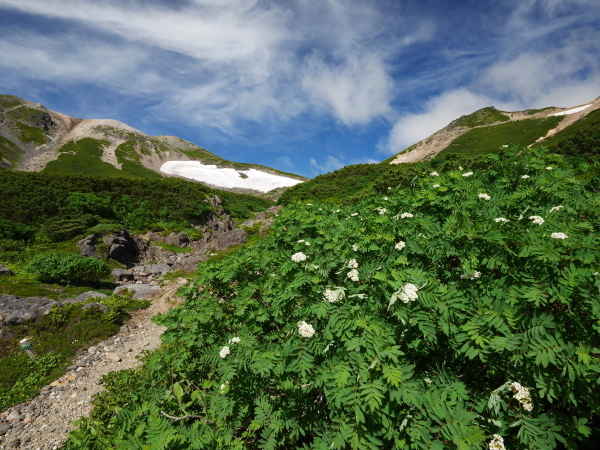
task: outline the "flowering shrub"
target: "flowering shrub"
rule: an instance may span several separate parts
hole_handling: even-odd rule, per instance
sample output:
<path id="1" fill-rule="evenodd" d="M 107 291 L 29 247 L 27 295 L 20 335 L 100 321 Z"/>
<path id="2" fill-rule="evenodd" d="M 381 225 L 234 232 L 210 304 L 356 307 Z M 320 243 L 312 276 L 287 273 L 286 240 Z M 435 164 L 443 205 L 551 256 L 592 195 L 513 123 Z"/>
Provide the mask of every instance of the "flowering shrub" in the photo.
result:
<path id="1" fill-rule="evenodd" d="M 385 216 L 376 211 L 382 195 L 376 193 L 336 215 L 328 204 L 288 206 L 281 211 L 269 236 L 220 260 L 204 264 L 194 285 L 184 288 L 185 303 L 155 320 L 166 327 L 163 349 L 149 356 L 137 375 L 112 384 L 96 401 L 98 407 L 72 436 L 67 448 L 80 448 L 317 449 L 511 449 L 592 448 L 600 436 L 600 276 L 600 214 L 595 165 L 576 177 L 568 159 L 539 150 L 511 148 L 485 157 L 476 168 L 477 176 L 464 178 L 460 172 L 438 170 L 443 189 L 433 189 L 426 169 L 413 188 L 389 189 Z M 310 241 L 310 264 L 298 264 L 288 256 L 296 251 L 299 239 Z M 548 216 L 541 228 L 525 218 L 560 204 L 569 206 Z M 241 338 L 224 358 L 219 356 L 232 336 Z M 401 252 L 393 250 L 401 238 L 409 243 Z M 413 211 L 413 220 L 401 220 L 403 211 Z M 487 191 L 492 199 L 482 202 L 477 197 Z M 531 177 L 525 184 L 520 177 L 526 171 Z"/>

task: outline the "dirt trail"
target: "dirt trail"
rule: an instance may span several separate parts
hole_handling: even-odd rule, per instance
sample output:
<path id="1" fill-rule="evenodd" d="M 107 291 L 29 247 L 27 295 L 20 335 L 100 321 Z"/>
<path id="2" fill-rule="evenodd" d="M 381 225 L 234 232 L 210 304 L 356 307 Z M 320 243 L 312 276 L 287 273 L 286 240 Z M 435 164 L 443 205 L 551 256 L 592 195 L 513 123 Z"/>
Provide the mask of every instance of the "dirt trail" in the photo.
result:
<path id="1" fill-rule="evenodd" d="M 75 429 L 74 422 L 83 416 L 87 416 L 93 408 L 90 402 L 95 394 L 103 390 L 100 379 L 109 372 L 133 368 L 141 364 L 137 357 L 146 351 L 158 348 L 161 342 L 160 336 L 166 328 L 154 324 L 151 319 L 156 314 L 165 312 L 182 300 L 176 296 L 176 291 L 188 281 L 182 278 L 165 287 L 162 296 L 154 300 L 149 308 L 132 312 L 132 317 L 117 334 L 91 348 L 81 356 L 76 358 L 65 375 L 44 388 L 38 397 L 0 413 L 0 449 L 15 449 L 44 450 L 55 449 L 64 443 L 69 432 Z"/>

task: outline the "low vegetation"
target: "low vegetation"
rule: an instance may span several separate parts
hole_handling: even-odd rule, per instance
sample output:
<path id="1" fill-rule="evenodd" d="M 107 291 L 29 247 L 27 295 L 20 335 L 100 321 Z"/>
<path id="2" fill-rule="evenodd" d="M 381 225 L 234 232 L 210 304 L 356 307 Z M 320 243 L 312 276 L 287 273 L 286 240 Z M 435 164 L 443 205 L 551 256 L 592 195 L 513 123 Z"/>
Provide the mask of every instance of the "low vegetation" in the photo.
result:
<path id="1" fill-rule="evenodd" d="M 474 160 L 474 166 L 457 167 L 452 159 L 439 162 L 437 170 L 420 170 L 407 184 L 388 179 L 368 182 L 386 187 L 384 193 L 372 190 L 349 208 L 316 201 L 288 205 L 279 216 L 270 235 L 204 267 L 194 285 L 184 289 L 185 304 L 155 319 L 167 327 L 162 348 L 147 357 L 142 368 L 112 374 L 105 379 L 108 389 L 96 398 L 94 411 L 69 438 L 66 449 L 145 448 L 168 449 L 265 448 L 367 449 L 398 448 L 594 448 L 600 434 L 600 392 L 597 388 L 600 365 L 600 207 L 597 182 L 600 166 L 595 160 L 576 167 L 563 155 L 513 146 Z"/>

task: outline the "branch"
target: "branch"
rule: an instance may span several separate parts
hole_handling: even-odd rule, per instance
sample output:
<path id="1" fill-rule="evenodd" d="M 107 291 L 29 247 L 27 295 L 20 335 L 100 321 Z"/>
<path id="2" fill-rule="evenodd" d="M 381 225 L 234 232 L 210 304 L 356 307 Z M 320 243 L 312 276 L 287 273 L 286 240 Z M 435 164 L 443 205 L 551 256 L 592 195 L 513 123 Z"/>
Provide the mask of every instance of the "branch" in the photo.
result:
<path id="1" fill-rule="evenodd" d="M 177 421 L 188 419 L 190 418 L 195 419 L 201 419 L 208 423 L 212 424 L 216 424 L 216 422 L 207 419 L 203 416 L 197 415 L 192 415 L 186 414 L 185 416 L 181 417 L 172 416 L 162 411 L 160 411 L 162 415 L 170 419 Z"/>

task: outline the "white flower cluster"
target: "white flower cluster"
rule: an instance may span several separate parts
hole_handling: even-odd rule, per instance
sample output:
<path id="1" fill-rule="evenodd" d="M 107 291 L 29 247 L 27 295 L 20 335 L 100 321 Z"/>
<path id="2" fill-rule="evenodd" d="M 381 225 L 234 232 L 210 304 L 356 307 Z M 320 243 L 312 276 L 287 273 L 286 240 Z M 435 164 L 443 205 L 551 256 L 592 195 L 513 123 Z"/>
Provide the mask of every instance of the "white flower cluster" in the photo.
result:
<path id="1" fill-rule="evenodd" d="M 569 236 L 564 233 L 560 232 L 556 232 L 551 234 L 551 237 L 557 239 L 567 239 L 568 237 Z"/>
<path id="2" fill-rule="evenodd" d="M 544 219 L 542 217 L 538 216 L 530 216 L 529 219 L 533 221 L 533 223 L 540 225 L 544 223 Z"/>
<path id="3" fill-rule="evenodd" d="M 230 344 L 238 343 L 242 340 L 239 337 L 235 336 L 227 342 Z"/>
<path id="4" fill-rule="evenodd" d="M 497 223 L 505 223 L 509 221 L 508 219 L 501 217 L 497 218 L 496 218 L 493 220 Z"/>
<path id="5" fill-rule="evenodd" d="M 505 450 L 504 442 L 502 436 L 498 435 L 499 434 L 494 434 L 492 441 L 490 441 L 489 446 L 488 445 L 489 450 Z M 502 147 L 506 147 L 508 146 L 504 146 Z"/>
<path id="6" fill-rule="evenodd" d="M 553 167 L 546 167 L 546 170 L 553 170 Z"/>
<path id="7" fill-rule="evenodd" d="M 311 203 L 307 203 L 307 206 L 313 206 L 313 204 Z"/>
<path id="8" fill-rule="evenodd" d="M 309 324 L 304 321 L 299 321 L 297 324 L 299 333 L 304 337 L 310 338 L 311 337 L 315 334 L 315 331 L 313 327 Z"/>
<path id="9" fill-rule="evenodd" d="M 563 206 L 561 205 L 553 207 L 549 210 L 549 213 L 551 213 L 555 211 L 557 211 L 563 208 Z"/>
<path id="10" fill-rule="evenodd" d="M 530 176 L 528 175 L 524 175 L 520 178 L 525 179 L 530 178 Z"/>
<path id="11" fill-rule="evenodd" d="M 230 348 L 227 346 L 225 346 L 220 350 L 219 355 L 221 358 L 225 358 L 230 352 Z"/>
<path id="12" fill-rule="evenodd" d="M 389 200 L 388 197 L 383 197 L 384 202 L 385 201 L 388 201 Z"/>
<path id="13" fill-rule="evenodd" d="M 352 250 L 356 252 L 358 251 L 358 247 L 357 244 L 353 244 L 352 246 Z"/>
<path id="14" fill-rule="evenodd" d="M 459 166 L 458 169 L 460 171 L 464 170 L 462 166 Z"/>
<path id="15" fill-rule="evenodd" d="M 344 290 L 341 288 L 339 288 L 334 290 L 326 289 L 324 295 L 324 296 L 327 301 L 331 303 L 335 303 L 339 301 L 344 298 Z"/>
<path id="16" fill-rule="evenodd" d="M 478 271 L 476 271 L 468 278 L 471 280 L 477 279 L 481 277 L 482 273 Z"/>
<path id="17" fill-rule="evenodd" d="M 405 218 L 410 218 L 414 217 L 413 214 L 406 212 L 401 214 L 400 213 L 400 218 L 404 219 Z"/>
<path id="18" fill-rule="evenodd" d="M 522 407 L 527 411 L 532 411 L 533 407 L 531 396 L 528 388 L 524 387 L 517 382 L 513 382 L 510 387 L 513 392 L 513 396 L 520 402 Z"/>
<path id="19" fill-rule="evenodd" d="M 430 176 L 439 176 L 438 172 L 434 171 L 433 170 L 430 174 Z"/>
<path id="20" fill-rule="evenodd" d="M 435 188 L 439 188 L 441 186 L 439 184 L 435 184 L 431 187 Z"/>
<path id="21" fill-rule="evenodd" d="M 223 383 L 225 384 L 221 384 L 220 388 L 220 392 L 223 393 L 225 392 L 228 387 L 228 383 Z"/>
<path id="22" fill-rule="evenodd" d="M 464 177 L 468 177 L 474 174 L 472 173 L 474 172 L 467 172 L 461 175 Z M 461 168 L 460 170 L 462 170 Z"/>
<path id="23" fill-rule="evenodd" d="M 297 243 L 305 243 L 306 246 L 310 246 L 311 244 L 308 242 L 302 239 L 297 241 L 299 242 Z"/>
<path id="24" fill-rule="evenodd" d="M 307 258 L 307 257 L 304 253 L 300 252 L 293 254 L 291 258 L 293 262 L 301 262 L 306 260 Z"/>
<path id="25" fill-rule="evenodd" d="M 356 282 L 359 281 L 358 271 L 355 269 L 351 269 L 347 274 L 348 278 L 352 279 L 351 280 Z"/>
<path id="26" fill-rule="evenodd" d="M 409 301 L 413 301 L 417 299 L 418 298 L 418 294 L 417 293 L 418 289 L 414 284 L 410 283 L 407 283 L 403 288 L 403 292 L 401 293 L 400 294 L 398 298 L 404 303 L 408 303 Z"/>
<path id="27" fill-rule="evenodd" d="M 347 266 L 348 267 L 352 269 L 357 269 L 359 266 L 356 260 L 354 259 L 352 259 L 348 261 Z"/>
<path id="28" fill-rule="evenodd" d="M 379 212 L 380 216 L 381 215 L 385 214 L 387 211 L 387 209 L 385 208 L 379 207 L 375 209 Z"/>
<path id="29" fill-rule="evenodd" d="M 501 148 L 506 148 L 510 147 L 506 144 L 501 146 L 503 147 Z"/>
<path id="30" fill-rule="evenodd" d="M 491 198 L 488 194 L 484 193 L 479 193 L 478 196 L 478 198 L 486 200 L 490 200 Z"/>
<path id="31" fill-rule="evenodd" d="M 405 248 L 406 244 L 404 241 L 400 241 L 395 245 L 395 249 L 400 251 L 401 250 L 404 248 Z"/>
<path id="32" fill-rule="evenodd" d="M 358 212 L 354 212 L 356 213 L 352 213 L 351 216 L 353 217 L 358 215 Z"/>

